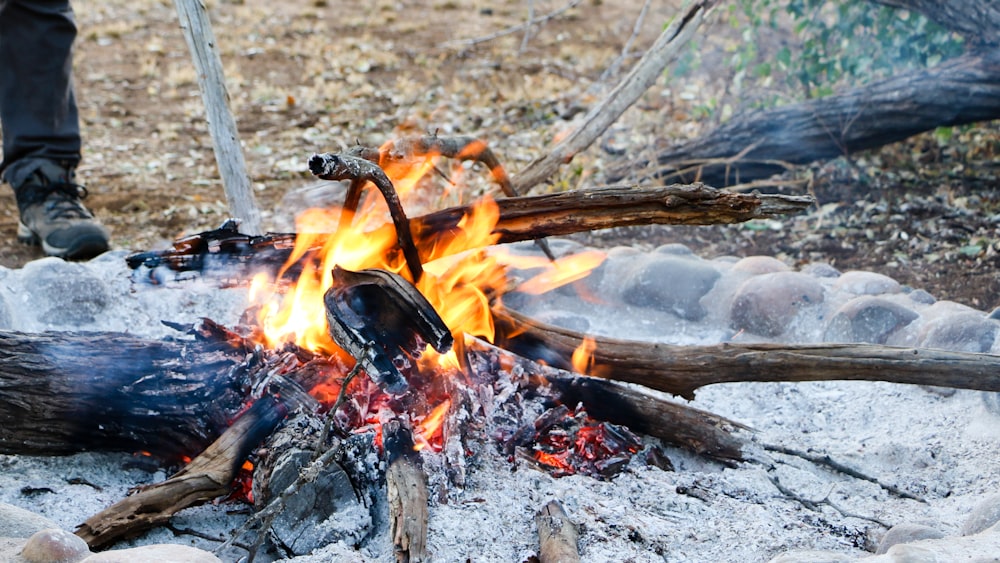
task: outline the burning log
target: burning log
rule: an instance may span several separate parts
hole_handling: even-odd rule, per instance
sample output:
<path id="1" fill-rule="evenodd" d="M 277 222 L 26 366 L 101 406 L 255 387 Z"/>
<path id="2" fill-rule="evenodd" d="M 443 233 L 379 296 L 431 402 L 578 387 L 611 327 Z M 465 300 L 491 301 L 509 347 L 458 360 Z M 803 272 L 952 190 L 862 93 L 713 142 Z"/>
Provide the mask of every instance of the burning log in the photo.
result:
<path id="1" fill-rule="evenodd" d="M 427 557 L 428 484 L 419 453 L 415 450 L 411 432 L 400 420 L 396 419 L 383 424 L 383 438 L 388 464 L 386 476 L 389 503 L 391 535 L 395 550 L 397 562 L 406 563 L 424 561 Z"/>
<path id="2" fill-rule="evenodd" d="M 680 346 L 595 337 L 538 322 L 510 310 L 493 307 L 500 345 L 533 359 L 542 358 L 570 368 L 573 353 L 585 338 L 592 338 L 595 344 L 590 372 L 594 376 L 642 385 L 646 387 L 692 399 L 696 389 L 706 385 L 728 382 L 858 380 L 927 385 L 1000 392 L 1000 356 L 983 354 L 859 344 L 822 344 L 800 345 L 770 344 L 726 344 L 703 346 Z"/>
<path id="3" fill-rule="evenodd" d="M 494 245 L 617 227 L 656 224 L 704 225 L 741 222 L 802 212 L 815 201 L 811 197 L 736 193 L 719 190 L 699 184 L 640 189 L 630 186 L 617 186 L 551 194 L 500 199 L 496 201 L 499 216 L 492 232 L 495 236 Z M 269 234 L 257 237 L 240 234 L 235 228 L 225 225 L 220 229 L 179 239 L 169 250 L 137 253 L 128 257 L 127 262 L 132 269 L 146 268 L 156 272 L 160 267 L 179 272 L 196 272 L 245 281 L 262 268 L 278 272 L 291 255 L 296 238 L 295 234 Z M 459 206 L 412 218 L 409 223 L 420 258 L 412 263 L 438 258 L 442 248 L 455 252 L 470 249 L 450 246 L 460 230 L 459 223 L 473 212 L 473 206 Z M 288 273 L 295 274 L 297 269 L 289 266 Z"/>
<path id="4" fill-rule="evenodd" d="M 266 396 L 258 400 L 225 431 L 218 439 L 180 471 L 164 482 L 151 486 L 117 503 L 88 519 L 76 532 L 93 549 L 98 549 L 121 539 L 133 536 L 152 527 L 166 523 L 177 512 L 185 508 L 204 503 L 228 493 L 234 478 L 251 451 L 276 429 L 290 410 L 304 406 L 303 393 L 299 395 Z"/>
<path id="5" fill-rule="evenodd" d="M 577 546 L 578 536 L 576 528 L 558 501 L 552 500 L 545 505 L 536 516 L 535 520 L 538 531 L 540 547 L 539 554 L 539 563 L 580 563 L 580 558 Z"/>

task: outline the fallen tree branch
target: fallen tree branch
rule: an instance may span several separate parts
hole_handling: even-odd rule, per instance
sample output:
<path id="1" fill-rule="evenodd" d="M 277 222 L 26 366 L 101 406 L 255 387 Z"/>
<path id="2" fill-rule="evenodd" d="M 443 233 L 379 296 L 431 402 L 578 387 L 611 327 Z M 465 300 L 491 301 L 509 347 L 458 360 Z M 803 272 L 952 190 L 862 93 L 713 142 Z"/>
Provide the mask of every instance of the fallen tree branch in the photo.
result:
<path id="1" fill-rule="evenodd" d="M 1000 51 L 993 49 L 964 55 L 944 62 L 933 68 L 906 73 L 822 98 L 739 115 L 702 137 L 688 143 L 661 151 L 653 160 L 637 159 L 612 167 L 606 175 L 610 180 L 658 178 L 662 181 L 701 181 L 716 187 L 748 182 L 784 172 L 789 164 L 800 165 L 841 156 L 886 145 L 935 128 L 986 121 L 1000 117 Z"/>
<path id="2" fill-rule="evenodd" d="M 992 391 L 1000 391 L 1000 356 L 995 355 L 859 344 L 727 344 L 696 346 L 683 346 L 595 337 L 591 375 L 637 384 L 693 400 L 697 388 L 718 383 L 755 381 L 762 382 L 789 382 L 843 380 L 878 381 Z M 546 361 L 562 358 L 565 368 L 571 366 L 572 354 L 588 335 L 538 322 L 513 311 L 494 306 L 493 311 L 498 345 L 532 359 L 538 359 L 536 350 L 544 350 Z"/>

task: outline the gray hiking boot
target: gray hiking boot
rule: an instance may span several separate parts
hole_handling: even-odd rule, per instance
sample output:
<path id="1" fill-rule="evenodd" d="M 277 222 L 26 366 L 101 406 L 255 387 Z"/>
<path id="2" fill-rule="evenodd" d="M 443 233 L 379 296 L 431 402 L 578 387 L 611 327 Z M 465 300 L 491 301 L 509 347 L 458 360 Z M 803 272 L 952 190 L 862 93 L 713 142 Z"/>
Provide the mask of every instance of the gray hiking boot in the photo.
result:
<path id="1" fill-rule="evenodd" d="M 22 242 L 41 245 L 46 254 L 70 260 L 83 260 L 95 257 L 109 249 L 109 235 L 107 230 L 80 201 L 87 196 L 86 188 L 73 182 L 73 172 L 52 164 L 42 167 L 15 189 L 20 218 L 18 237 Z"/>

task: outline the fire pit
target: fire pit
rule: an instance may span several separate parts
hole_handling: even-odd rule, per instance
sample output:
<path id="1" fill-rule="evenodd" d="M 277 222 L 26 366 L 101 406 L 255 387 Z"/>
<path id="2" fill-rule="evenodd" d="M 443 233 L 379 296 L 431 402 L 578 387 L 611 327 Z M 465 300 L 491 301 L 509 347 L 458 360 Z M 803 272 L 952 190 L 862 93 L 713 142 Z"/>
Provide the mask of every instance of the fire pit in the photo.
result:
<path id="1" fill-rule="evenodd" d="M 950 306 L 920 301 L 885 282 L 879 294 L 896 323 L 868 333 L 871 347 L 822 342 L 867 319 L 846 306 L 870 288 L 833 270 L 794 271 L 752 292 L 762 277 L 791 272 L 783 265 L 701 259 L 676 248 L 601 253 L 555 239 L 538 248 L 524 242 L 508 252 L 477 250 L 496 243 L 590 228 L 604 220 L 579 205 L 602 194 L 578 193 L 576 217 L 562 199 L 530 219 L 516 197 L 410 219 L 390 192 L 406 175 L 380 176 L 385 152 L 314 157 L 311 168 L 321 177 L 350 180 L 345 213 L 304 215 L 295 235 L 242 236 L 233 225 L 178 241 L 171 250 L 129 256 L 137 278 L 108 256 L 85 266 L 46 260 L 4 277 L 6 300 L 29 287 L 69 280 L 66 302 L 44 311 L 41 302 L 11 316 L 14 328 L 132 329 L 132 334 L 87 336 L 36 338 L 13 332 L 6 342 L 15 362 L 40 357 L 35 379 L 68 390 L 44 406 L 66 419 L 67 403 L 98 404 L 118 418 L 73 419 L 71 441 L 57 422 L 32 429 L 32 440 L 14 443 L 28 425 L 4 418 L 5 465 L 59 464 L 16 454 L 148 447 L 155 458 L 185 465 L 181 471 L 87 519 L 79 533 L 94 546 L 106 545 L 160 523 L 185 506 L 156 503 L 199 481 L 196 503 L 212 500 L 249 475 L 253 483 L 235 491 L 255 507 L 243 525 L 200 522 L 238 504 L 223 505 L 177 527 L 201 528 L 199 543 L 234 559 L 248 552 L 264 558 L 393 560 L 526 560 L 549 549 L 580 548 L 584 560 L 762 560 L 795 546 L 870 551 L 886 528 L 919 514 L 947 532 L 989 484 L 975 467 L 991 463 L 993 432 L 977 421 L 986 416 L 977 394 L 964 391 L 948 396 L 920 388 L 868 382 L 791 382 L 831 379 L 873 379 L 996 391 L 996 382 L 980 373 L 995 366 L 996 330 L 985 317 L 950 353 L 901 348 L 946 340 Z M 112 478 L 105 472 L 100 480 L 3 489 L 6 502 L 78 495 L 80 487 L 104 488 Z M 716 196 L 700 187 L 648 198 L 670 213 Z M 782 313 L 760 308 L 768 322 L 755 324 L 744 316 L 777 287 L 796 287 Z M 617 221 L 652 221 L 642 194 L 631 194 Z M 195 413 L 192 424 L 172 426 L 167 437 L 155 421 Z M 678 290 L 657 296 L 649 281 L 669 274 Z M 431 168 L 422 160 L 390 162 L 422 178 Z M 140 408 L 116 406 L 133 393 L 154 398 Z M 136 319 L 168 319 L 171 326 L 138 330 Z M 374 182 L 389 207 L 361 193 L 366 181 Z M 725 211 L 754 216 L 749 197 Z M 102 379 L 80 374 L 101 356 Z M 660 392 L 693 397 L 697 410 Z M 987 350 L 963 351 L 969 341 L 989 344 Z M 152 364 L 134 361 L 142 346 Z M 81 377 L 91 389 L 74 397 Z M 178 328 L 194 337 L 170 339 Z"/>

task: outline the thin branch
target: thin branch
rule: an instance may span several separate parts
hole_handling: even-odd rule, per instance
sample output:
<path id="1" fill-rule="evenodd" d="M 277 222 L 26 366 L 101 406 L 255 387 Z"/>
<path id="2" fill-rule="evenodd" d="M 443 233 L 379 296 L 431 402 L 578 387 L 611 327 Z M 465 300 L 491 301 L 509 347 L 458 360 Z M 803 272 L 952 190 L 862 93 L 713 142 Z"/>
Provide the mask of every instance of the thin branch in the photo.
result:
<path id="1" fill-rule="evenodd" d="M 778 445 L 762 444 L 763 448 L 767 451 L 793 456 L 817 464 L 851 477 L 870 482 L 877 485 L 884 490 L 895 496 L 925 503 L 927 501 L 892 485 L 883 483 L 876 478 L 863 473 L 831 458 L 828 454 L 818 455 L 787 447 Z"/>
<path id="2" fill-rule="evenodd" d="M 438 45 L 439 48 L 463 47 L 472 47 L 482 43 L 488 42 L 503 36 L 510 35 L 546 22 L 561 15 L 580 4 L 581 0 L 571 0 L 568 4 L 554 11 L 536 18 L 532 18 L 525 22 L 483 37 L 464 40 L 454 40 L 445 42 Z"/>
<path id="3" fill-rule="evenodd" d="M 697 2 L 663 31 L 658 39 L 632 70 L 605 98 L 599 105 L 592 109 L 584 119 L 583 124 L 554 146 L 550 152 L 534 161 L 516 177 L 515 187 L 520 190 L 526 190 L 546 181 L 564 164 L 568 163 L 579 153 L 586 149 L 640 97 L 662 74 L 665 69 L 679 54 L 681 50 L 693 36 L 716 0 L 704 0 Z"/>
<path id="4" fill-rule="evenodd" d="M 608 67 L 602 74 L 598 80 L 598 84 L 608 80 L 617 73 L 619 69 L 628 57 L 634 42 L 640 33 L 652 0 L 645 0 L 645 1 L 635 22 L 630 36 L 626 41 L 619 56 Z"/>

